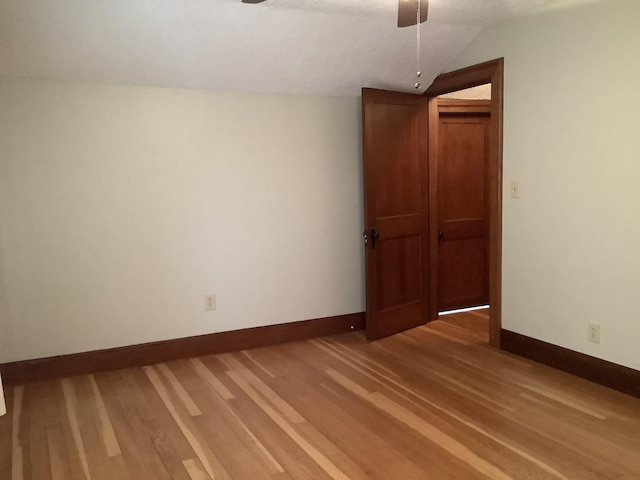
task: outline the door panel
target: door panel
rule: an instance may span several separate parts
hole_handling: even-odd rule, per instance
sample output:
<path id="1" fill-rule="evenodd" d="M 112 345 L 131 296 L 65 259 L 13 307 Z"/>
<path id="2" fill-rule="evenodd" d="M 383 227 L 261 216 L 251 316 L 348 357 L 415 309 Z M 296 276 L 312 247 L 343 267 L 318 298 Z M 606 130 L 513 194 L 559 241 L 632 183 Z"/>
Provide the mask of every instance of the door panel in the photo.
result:
<path id="1" fill-rule="evenodd" d="M 438 228 L 439 232 L 438 291 L 438 310 L 444 310 L 471 307 L 488 303 L 488 212 L 487 207 L 489 114 L 465 112 L 456 113 L 449 108 L 446 114 L 441 112 L 439 117 L 438 158 Z"/>
<path id="2" fill-rule="evenodd" d="M 417 114 L 418 108 L 414 105 L 407 105 L 387 104 L 376 102 L 371 112 L 372 118 L 371 124 L 382 132 L 376 132 L 377 137 L 375 145 L 377 152 L 369 157 L 373 163 L 371 173 L 380 174 L 376 179 L 376 193 L 373 198 L 375 202 L 375 212 L 378 217 L 392 217 L 410 213 L 419 214 L 421 209 L 421 197 L 422 191 L 420 183 L 415 181 L 419 174 L 421 168 L 419 150 L 419 127 Z"/>
<path id="3" fill-rule="evenodd" d="M 443 242 L 440 249 L 440 268 L 448 270 L 440 272 L 440 279 L 441 310 L 460 308 L 462 304 L 468 307 L 483 301 L 485 287 L 483 279 L 485 276 L 483 254 L 485 247 L 482 238 L 464 238 L 462 239 L 455 239 Z"/>
<path id="4" fill-rule="evenodd" d="M 421 276 L 419 260 L 422 256 L 421 247 L 421 240 L 419 236 L 399 237 L 382 241 L 375 247 L 379 250 L 377 255 L 378 267 L 378 272 L 385 272 L 378 279 L 379 308 L 383 310 L 404 305 L 410 302 L 421 301 Z"/>
<path id="5" fill-rule="evenodd" d="M 486 123 L 484 118 L 470 117 L 456 117 L 449 116 L 440 118 L 440 155 L 443 160 L 440 164 L 439 173 L 439 215 L 444 221 L 459 220 L 466 220 L 472 218 L 482 218 L 484 213 L 483 171 L 485 150 Z"/>
<path id="6" fill-rule="evenodd" d="M 427 119 L 426 98 L 414 95 L 363 88 L 363 141 L 365 209 L 365 232 L 368 237 L 365 256 L 367 307 L 366 318 L 368 338 L 374 339 L 425 323 L 427 319 L 428 292 L 427 183 Z"/>

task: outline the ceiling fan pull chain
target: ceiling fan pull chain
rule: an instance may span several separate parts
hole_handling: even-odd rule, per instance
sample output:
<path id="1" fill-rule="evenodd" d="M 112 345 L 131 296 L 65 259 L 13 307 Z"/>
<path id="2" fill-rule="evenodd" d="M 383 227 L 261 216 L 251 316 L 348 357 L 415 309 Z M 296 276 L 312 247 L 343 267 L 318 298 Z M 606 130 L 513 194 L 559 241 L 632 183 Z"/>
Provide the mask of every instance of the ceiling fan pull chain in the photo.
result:
<path id="1" fill-rule="evenodd" d="M 421 77 L 420 64 L 420 58 L 421 50 L 420 52 L 421 44 L 420 38 L 421 28 L 421 0 L 417 0 L 417 6 L 416 37 L 416 76 L 418 80 L 413 87 L 417 90 L 421 88 L 421 85 L 419 81 Z"/>

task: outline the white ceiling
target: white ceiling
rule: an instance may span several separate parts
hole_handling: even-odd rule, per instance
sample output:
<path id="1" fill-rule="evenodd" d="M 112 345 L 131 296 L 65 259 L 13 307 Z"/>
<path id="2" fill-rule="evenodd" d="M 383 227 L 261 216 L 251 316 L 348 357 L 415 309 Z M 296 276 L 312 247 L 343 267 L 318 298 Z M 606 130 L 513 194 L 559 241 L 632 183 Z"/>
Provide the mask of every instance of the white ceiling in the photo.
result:
<path id="1" fill-rule="evenodd" d="M 0 0 L 0 76 L 40 78 L 155 86 L 201 88 L 219 90 L 356 96 L 362 86 L 414 91 L 416 64 L 416 28 L 396 28 L 397 0 L 270 0 L 258 5 L 243 4 L 238 0 Z M 582 3 L 590 0 L 430 0 L 429 19 L 421 31 L 423 89 L 444 69 L 484 26 L 540 9 Z"/>

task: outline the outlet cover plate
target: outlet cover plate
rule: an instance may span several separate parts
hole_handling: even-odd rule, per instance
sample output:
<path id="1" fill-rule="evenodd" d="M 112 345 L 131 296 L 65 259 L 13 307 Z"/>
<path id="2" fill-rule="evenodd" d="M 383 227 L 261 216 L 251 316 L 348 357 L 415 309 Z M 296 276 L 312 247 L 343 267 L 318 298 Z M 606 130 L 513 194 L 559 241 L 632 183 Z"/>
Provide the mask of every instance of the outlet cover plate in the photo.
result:
<path id="1" fill-rule="evenodd" d="M 210 295 L 205 295 L 205 311 L 211 311 L 216 310 L 216 297 L 215 293 Z"/>

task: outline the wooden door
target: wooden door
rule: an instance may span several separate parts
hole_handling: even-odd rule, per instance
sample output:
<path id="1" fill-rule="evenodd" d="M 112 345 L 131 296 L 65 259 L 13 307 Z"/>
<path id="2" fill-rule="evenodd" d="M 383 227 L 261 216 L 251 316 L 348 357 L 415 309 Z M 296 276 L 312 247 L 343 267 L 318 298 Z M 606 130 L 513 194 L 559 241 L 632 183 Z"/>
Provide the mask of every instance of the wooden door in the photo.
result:
<path id="1" fill-rule="evenodd" d="M 427 153 L 427 99 L 421 96 L 363 88 L 363 143 L 366 255 L 366 330 L 368 339 L 375 339 L 426 323 L 428 316 L 428 214 L 427 201 L 428 176 Z"/>
<path id="2" fill-rule="evenodd" d="M 438 311 L 485 305 L 489 303 L 489 254 L 488 191 L 489 185 L 488 168 L 490 113 L 490 101 L 457 101 L 439 99 L 437 187 L 438 241 Z"/>

